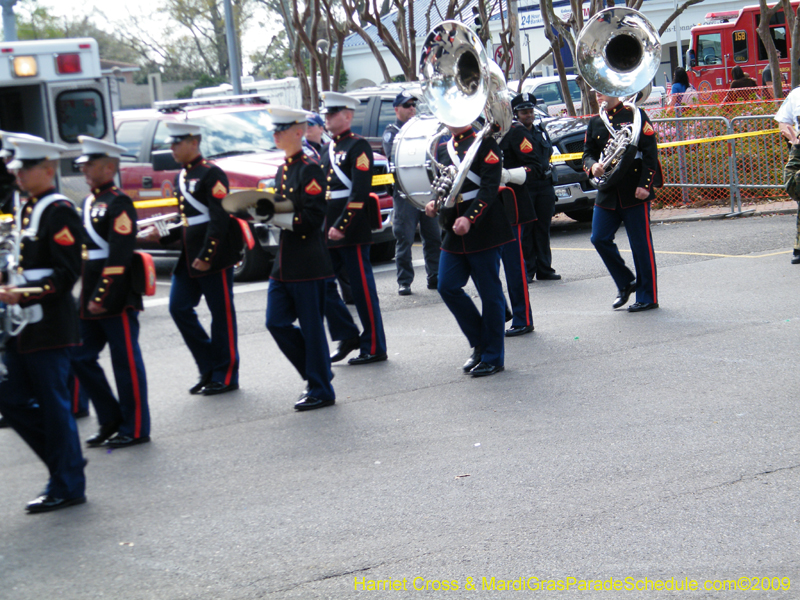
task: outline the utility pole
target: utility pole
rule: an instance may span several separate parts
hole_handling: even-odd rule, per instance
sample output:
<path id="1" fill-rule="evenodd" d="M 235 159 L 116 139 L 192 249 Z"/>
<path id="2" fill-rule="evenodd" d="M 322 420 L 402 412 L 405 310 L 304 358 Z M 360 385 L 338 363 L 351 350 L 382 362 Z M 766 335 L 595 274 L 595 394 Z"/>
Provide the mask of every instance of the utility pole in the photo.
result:
<path id="1" fill-rule="evenodd" d="M 237 49 L 237 44 L 231 0 L 225 0 L 224 5 L 226 28 L 227 47 L 228 51 L 230 76 L 234 95 L 241 95 L 242 91 L 241 76 L 242 78 L 241 68 L 239 61 L 239 55 Z"/>
<path id="2" fill-rule="evenodd" d="M 15 15 L 12 7 L 16 4 L 17 0 L 0 0 L 2 7 L 4 41 L 8 42 L 13 41 L 17 41 L 18 37 L 17 38 Z"/>
<path id="3" fill-rule="evenodd" d="M 522 66 L 522 60 L 518 10 L 518 0 L 508 0 L 509 25 L 512 29 L 513 41 L 514 45 L 513 52 L 513 69 L 510 69 L 509 75 L 514 74 L 513 79 L 521 79 L 523 73 Z"/>

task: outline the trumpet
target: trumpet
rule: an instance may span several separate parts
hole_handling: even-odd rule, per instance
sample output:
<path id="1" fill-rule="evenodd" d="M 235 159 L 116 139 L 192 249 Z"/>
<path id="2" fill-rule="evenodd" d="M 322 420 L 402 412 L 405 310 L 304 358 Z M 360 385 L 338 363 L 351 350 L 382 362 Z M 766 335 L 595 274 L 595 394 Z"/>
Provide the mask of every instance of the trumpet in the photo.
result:
<path id="1" fill-rule="evenodd" d="M 158 215 L 138 220 L 137 223 L 138 232 L 137 237 L 142 238 L 148 237 L 154 229 L 158 231 L 161 237 L 165 237 L 169 231 L 178 227 L 183 227 L 184 223 L 179 213 L 174 212 L 163 215 Z"/>

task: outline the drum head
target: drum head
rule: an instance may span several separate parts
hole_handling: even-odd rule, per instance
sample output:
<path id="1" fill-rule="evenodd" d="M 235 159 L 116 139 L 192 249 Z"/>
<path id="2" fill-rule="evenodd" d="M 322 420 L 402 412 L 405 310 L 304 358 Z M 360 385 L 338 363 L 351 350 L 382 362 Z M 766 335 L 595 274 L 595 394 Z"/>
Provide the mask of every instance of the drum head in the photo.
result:
<path id="1" fill-rule="evenodd" d="M 428 150 L 431 139 L 439 129 L 440 124 L 436 118 L 428 117 L 415 117 L 407 122 L 395 138 L 392 151 L 392 159 L 395 169 L 395 180 L 412 205 L 423 211 L 426 205 L 437 197 L 431 183 L 435 174 L 433 166 L 428 155 Z"/>

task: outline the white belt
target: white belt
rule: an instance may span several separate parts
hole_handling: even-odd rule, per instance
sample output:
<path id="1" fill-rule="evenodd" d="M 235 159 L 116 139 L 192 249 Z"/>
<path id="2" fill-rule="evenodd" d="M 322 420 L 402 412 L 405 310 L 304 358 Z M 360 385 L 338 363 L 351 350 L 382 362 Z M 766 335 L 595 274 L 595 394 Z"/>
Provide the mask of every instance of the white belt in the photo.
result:
<path id="1" fill-rule="evenodd" d="M 349 197 L 350 193 L 350 189 L 346 189 L 344 190 L 338 190 L 329 192 L 330 196 L 330 199 L 336 199 Z"/>
<path id="2" fill-rule="evenodd" d="M 198 215 L 187 218 L 187 222 L 188 226 L 191 226 L 204 223 L 211 221 L 209 217 L 206 213 L 205 215 Z"/>
<path id="3" fill-rule="evenodd" d="M 481 190 L 475 190 L 461 194 L 461 200 L 459 201 L 466 201 L 471 200 L 477 197 L 478 193 Z"/>
<path id="4" fill-rule="evenodd" d="M 34 281 L 48 277 L 54 274 L 54 270 L 50 268 L 40 268 L 38 269 L 28 269 L 24 270 L 22 274 L 25 279 L 29 282 Z"/>
<path id="5" fill-rule="evenodd" d="M 88 260 L 96 260 L 105 259 L 109 257 L 109 249 L 93 249 L 87 251 L 87 256 Z"/>

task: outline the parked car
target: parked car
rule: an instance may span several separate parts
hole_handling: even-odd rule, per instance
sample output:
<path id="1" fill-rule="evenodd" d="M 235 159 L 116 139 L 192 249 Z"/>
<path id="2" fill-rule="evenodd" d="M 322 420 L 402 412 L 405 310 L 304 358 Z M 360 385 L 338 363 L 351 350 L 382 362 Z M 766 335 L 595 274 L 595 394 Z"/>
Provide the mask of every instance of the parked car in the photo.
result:
<path id="1" fill-rule="evenodd" d="M 381 151 L 383 133 L 387 125 L 395 121 L 396 117 L 392 104 L 398 93 L 406 88 L 414 96 L 421 98 L 420 82 L 386 84 L 381 86 L 364 88 L 347 92 L 360 100 L 361 105 L 355 112 L 352 130 L 367 138 L 375 151 Z M 562 212 L 577 221 L 587 221 L 591 219 L 596 191 L 589 182 L 588 177 L 582 168 L 582 160 L 572 160 L 565 163 L 557 163 L 553 165 L 553 175 L 557 200 L 556 213 Z M 586 126 L 583 120 L 564 117 L 553 117 L 542 110 L 537 110 L 537 114 L 544 123 L 552 142 L 555 154 L 566 154 L 583 151 L 583 143 Z M 424 102 L 419 101 L 417 115 L 431 114 L 430 109 Z"/>
<path id="2" fill-rule="evenodd" d="M 187 119 L 203 126 L 201 152 L 226 172 L 232 190 L 273 188 L 277 171 L 284 160 L 284 155 L 275 145 L 270 128 L 271 120 L 265 104 L 255 96 L 230 97 L 157 103 L 156 108 L 114 112 L 114 119 L 117 143 L 128 149 L 120 166 L 121 188 L 135 201 L 139 219 L 176 212 L 173 183 L 180 166 L 174 161 L 167 138 L 166 122 Z M 276 254 L 280 230 L 272 225 L 260 223 L 252 226 L 255 239 L 259 242 L 254 248 L 243 253 L 242 260 L 234 269 L 237 281 L 267 276 L 272 259 Z M 389 188 L 379 181 L 374 190 L 379 196 L 384 228 L 375 234 L 373 252 L 376 260 L 391 260 L 394 255 L 394 238 L 391 230 L 392 200 Z M 375 175 L 386 174 L 387 160 L 379 155 L 375 161 Z M 154 253 L 176 253 L 175 249 L 163 249 L 159 246 L 142 242 L 142 246 Z"/>

